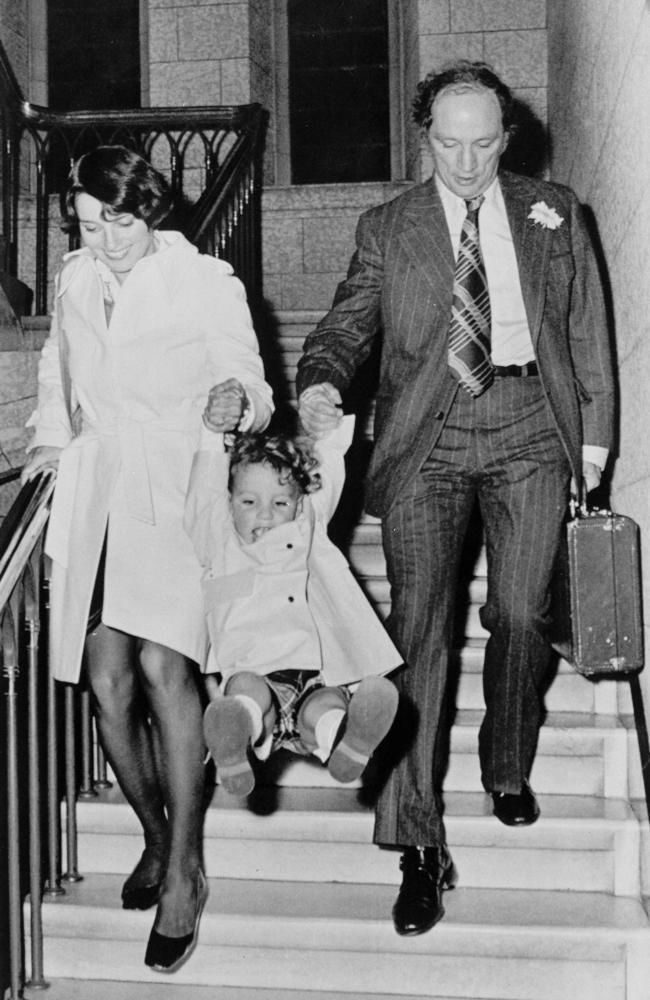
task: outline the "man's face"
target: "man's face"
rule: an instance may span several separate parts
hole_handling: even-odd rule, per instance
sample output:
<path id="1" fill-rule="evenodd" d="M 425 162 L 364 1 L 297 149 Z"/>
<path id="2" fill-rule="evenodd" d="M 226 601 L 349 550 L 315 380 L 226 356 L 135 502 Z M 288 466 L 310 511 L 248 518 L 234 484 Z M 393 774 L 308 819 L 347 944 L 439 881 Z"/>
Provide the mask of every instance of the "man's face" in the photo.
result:
<path id="1" fill-rule="evenodd" d="M 489 186 L 497 174 L 500 157 L 507 145 L 507 136 L 503 130 L 501 108 L 494 92 L 479 85 L 463 84 L 446 88 L 437 95 L 432 106 L 432 121 L 428 131 L 435 171 L 446 187 L 459 197 L 469 200 L 483 193 Z"/>

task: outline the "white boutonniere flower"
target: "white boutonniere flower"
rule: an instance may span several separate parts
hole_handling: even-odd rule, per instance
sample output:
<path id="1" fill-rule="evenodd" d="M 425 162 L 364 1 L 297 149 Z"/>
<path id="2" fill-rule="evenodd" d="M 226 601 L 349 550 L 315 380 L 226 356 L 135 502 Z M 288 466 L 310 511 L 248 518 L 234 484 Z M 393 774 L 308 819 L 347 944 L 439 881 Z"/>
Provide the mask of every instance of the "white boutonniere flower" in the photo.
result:
<path id="1" fill-rule="evenodd" d="M 543 200 L 532 205 L 531 211 L 527 217 L 533 220 L 534 224 L 538 224 L 549 229 L 557 229 L 562 224 L 564 220 L 553 207 L 549 207 Z"/>

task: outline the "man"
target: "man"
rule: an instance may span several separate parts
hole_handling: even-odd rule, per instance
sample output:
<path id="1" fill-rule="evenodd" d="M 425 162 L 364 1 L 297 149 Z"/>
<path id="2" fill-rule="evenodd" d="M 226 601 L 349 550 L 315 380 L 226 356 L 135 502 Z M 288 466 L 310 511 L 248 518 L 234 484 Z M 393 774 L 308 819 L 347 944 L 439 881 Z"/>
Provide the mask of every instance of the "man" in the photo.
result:
<path id="1" fill-rule="evenodd" d="M 392 603 L 388 627 L 407 664 L 399 679 L 403 700 L 420 716 L 413 741 L 386 784 L 377 807 L 376 843 L 402 847 L 402 885 L 392 914 L 398 934 L 418 934 L 431 928 L 443 915 L 442 890 L 453 884 L 456 873 L 445 843 L 440 794 L 445 765 L 443 710 L 458 564 L 470 513 L 478 498 L 485 531 L 488 565 L 488 596 L 480 615 L 489 634 L 484 665 L 485 716 L 478 736 L 482 783 L 492 797 L 495 816 L 510 826 L 535 822 L 540 810 L 528 781 L 540 724 L 543 682 L 551 653 L 545 637 L 549 585 L 571 481 L 595 488 L 611 447 L 613 392 L 605 312 L 596 263 L 576 196 L 565 187 L 498 171 L 512 125 L 511 93 L 486 64 L 461 61 L 427 77 L 418 87 L 413 116 L 428 136 L 435 170 L 431 180 L 362 215 L 348 278 L 339 285 L 331 311 L 307 338 L 297 377 L 301 422 L 313 434 L 339 421 L 341 394 L 382 329 L 382 355 L 375 423 L 375 445 L 367 479 L 366 510 L 380 517 Z"/>

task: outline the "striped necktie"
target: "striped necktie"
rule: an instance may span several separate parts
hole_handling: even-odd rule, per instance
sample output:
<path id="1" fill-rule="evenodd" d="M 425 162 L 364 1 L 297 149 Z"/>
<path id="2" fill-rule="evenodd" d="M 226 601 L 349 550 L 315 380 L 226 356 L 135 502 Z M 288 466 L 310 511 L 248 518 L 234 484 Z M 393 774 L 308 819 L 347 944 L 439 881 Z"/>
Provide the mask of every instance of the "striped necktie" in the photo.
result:
<path id="1" fill-rule="evenodd" d="M 473 396 L 479 396 L 491 385 L 495 373 L 490 358 L 491 310 L 485 270 L 480 248 L 478 222 L 478 212 L 483 200 L 483 195 L 466 202 L 467 214 L 462 228 L 454 278 L 452 312 L 449 336 L 449 351 L 448 362 L 453 374 L 459 381 L 461 386 Z"/>

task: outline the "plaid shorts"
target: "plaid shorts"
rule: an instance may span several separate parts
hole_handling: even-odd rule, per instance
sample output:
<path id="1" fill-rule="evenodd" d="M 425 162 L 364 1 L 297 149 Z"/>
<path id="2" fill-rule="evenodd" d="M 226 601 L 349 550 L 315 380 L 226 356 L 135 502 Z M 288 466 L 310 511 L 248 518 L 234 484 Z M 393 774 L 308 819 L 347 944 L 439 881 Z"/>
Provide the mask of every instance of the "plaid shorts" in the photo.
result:
<path id="1" fill-rule="evenodd" d="M 307 747 L 302 740 L 297 727 L 297 720 L 300 708 L 309 695 L 325 685 L 320 672 L 312 670 L 281 670 L 265 675 L 265 679 L 272 693 L 278 715 L 273 733 L 271 752 L 283 748 L 299 755 L 308 756 L 313 753 L 313 747 Z"/>

